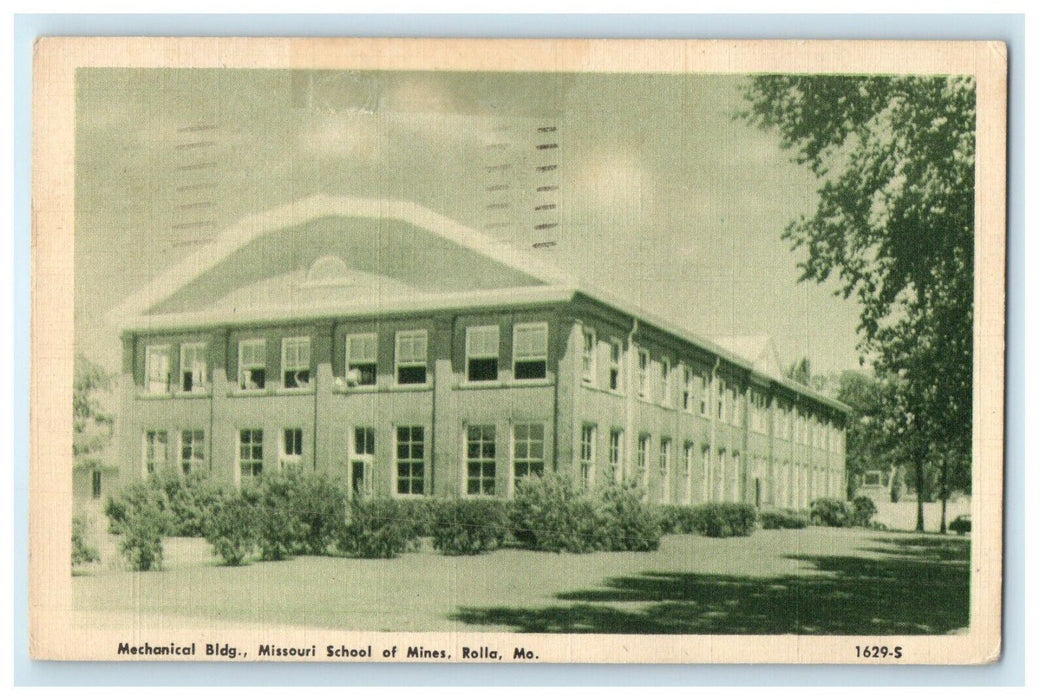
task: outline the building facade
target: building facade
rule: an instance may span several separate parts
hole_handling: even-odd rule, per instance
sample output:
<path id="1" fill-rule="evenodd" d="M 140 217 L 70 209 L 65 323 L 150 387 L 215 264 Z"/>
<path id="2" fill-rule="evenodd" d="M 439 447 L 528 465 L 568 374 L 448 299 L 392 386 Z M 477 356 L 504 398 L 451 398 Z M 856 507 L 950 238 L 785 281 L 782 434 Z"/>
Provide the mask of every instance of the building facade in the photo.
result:
<path id="1" fill-rule="evenodd" d="M 771 366 L 741 356 L 574 281 L 531 254 L 501 245 L 413 204 L 316 197 L 233 226 L 216 244 L 147 288 L 114 314 L 122 329 L 121 418 L 117 429 L 122 479 L 136 479 L 161 470 L 205 474 L 221 484 L 241 486 L 269 472 L 294 466 L 327 471 L 352 495 L 510 497 L 519 478 L 557 471 L 569 474 L 580 488 L 595 490 L 603 482 L 638 476 L 653 503 L 749 502 L 761 506 L 802 507 L 818 496 L 845 497 L 845 406 L 785 379 Z"/>

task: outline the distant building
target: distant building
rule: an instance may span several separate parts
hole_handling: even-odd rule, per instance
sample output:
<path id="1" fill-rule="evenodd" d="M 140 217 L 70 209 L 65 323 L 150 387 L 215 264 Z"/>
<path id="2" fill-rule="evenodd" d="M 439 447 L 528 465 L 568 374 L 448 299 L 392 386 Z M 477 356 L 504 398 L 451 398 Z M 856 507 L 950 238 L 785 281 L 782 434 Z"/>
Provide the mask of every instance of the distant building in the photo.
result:
<path id="1" fill-rule="evenodd" d="M 315 196 L 243 221 L 149 285 L 113 313 L 122 330 L 121 410 L 117 438 L 122 479 L 135 479 L 161 470 L 208 473 L 216 482 L 241 486 L 268 472 L 296 465 L 331 472 L 351 495 L 429 496 L 510 496 L 519 477 L 564 471 L 585 488 L 638 473 L 653 503 L 744 502 L 798 507 L 821 495 L 845 497 L 845 406 L 783 377 L 772 344 L 744 342 L 736 350 L 700 338 L 610 295 L 580 284 L 535 255 L 498 242 L 412 203 Z"/>

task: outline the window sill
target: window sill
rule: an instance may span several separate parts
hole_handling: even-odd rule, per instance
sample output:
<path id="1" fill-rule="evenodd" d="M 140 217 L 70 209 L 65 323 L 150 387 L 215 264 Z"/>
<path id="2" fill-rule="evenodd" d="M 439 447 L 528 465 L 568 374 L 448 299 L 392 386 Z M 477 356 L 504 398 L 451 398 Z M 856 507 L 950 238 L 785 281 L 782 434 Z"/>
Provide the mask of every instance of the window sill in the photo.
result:
<path id="1" fill-rule="evenodd" d="M 523 380 L 494 381 L 476 382 L 460 382 L 453 386 L 453 390 L 473 390 L 496 389 L 503 389 L 553 386 L 553 381 L 550 377 L 545 379 Z"/>
<path id="2" fill-rule="evenodd" d="M 208 390 L 206 391 L 180 392 L 149 393 L 141 392 L 136 394 L 135 398 L 142 400 L 188 399 L 199 398 L 209 398 L 212 393 Z"/>
<path id="3" fill-rule="evenodd" d="M 283 396 L 310 395 L 315 393 L 314 387 L 296 389 L 286 389 L 282 388 L 272 389 L 248 390 L 238 389 L 228 392 L 227 396 L 238 398 Z"/>
<path id="4" fill-rule="evenodd" d="M 622 391 L 599 387 L 589 383 L 582 383 L 581 387 L 587 390 L 604 394 L 621 398 L 625 398 L 625 393 Z"/>

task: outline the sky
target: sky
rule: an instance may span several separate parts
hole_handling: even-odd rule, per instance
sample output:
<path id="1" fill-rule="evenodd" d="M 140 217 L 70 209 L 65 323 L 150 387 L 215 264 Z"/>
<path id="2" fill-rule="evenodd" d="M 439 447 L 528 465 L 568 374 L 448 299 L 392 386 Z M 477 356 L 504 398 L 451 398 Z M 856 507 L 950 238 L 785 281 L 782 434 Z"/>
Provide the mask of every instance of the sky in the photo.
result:
<path id="1" fill-rule="evenodd" d="M 835 295 L 832 284 L 797 283 L 803 251 L 792 251 L 780 235 L 789 221 L 815 208 L 817 182 L 807 170 L 791 162 L 774 134 L 750 127 L 735 116 L 743 106 L 740 76 L 148 69 L 79 69 L 77 76 L 76 139 L 75 326 L 77 350 L 114 371 L 121 361 L 117 331 L 105 323 L 105 312 L 239 219 L 317 193 L 411 200 L 498 238 L 531 249 L 580 280 L 608 290 L 704 337 L 769 334 L 785 364 L 807 355 L 816 374 L 857 368 L 857 304 Z M 545 184 L 557 188 L 536 196 L 535 186 Z"/>

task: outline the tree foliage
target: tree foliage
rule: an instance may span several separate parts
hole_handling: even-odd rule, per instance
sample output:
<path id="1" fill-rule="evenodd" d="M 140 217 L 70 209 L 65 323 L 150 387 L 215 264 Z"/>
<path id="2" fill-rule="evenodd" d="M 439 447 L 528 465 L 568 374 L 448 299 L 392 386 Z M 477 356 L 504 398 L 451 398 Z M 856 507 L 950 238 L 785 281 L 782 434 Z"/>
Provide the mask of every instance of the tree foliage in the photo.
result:
<path id="1" fill-rule="evenodd" d="M 112 414 L 105 410 L 98 396 L 109 390 L 112 383 L 112 377 L 103 368 L 79 353 L 75 358 L 74 371 L 73 418 L 74 439 L 73 446 L 74 461 L 79 464 L 104 448 L 112 437 L 114 419 Z"/>
<path id="2" fill-rule="evenodd" d="M 893 383 L 894 417 L 905 459 L 921 470 L 925 464 L 945 495 L 953 487 L 968 488 L 972 428 L 975 90 L 971 77 L 766 75 L 753 78 L 744 89 L 748 107 L 744 115 L 750 124 L 777 132 L 794 161 L 809 168 L 819 180 L 816 210 L 792 220 L 782 237 L 806 255 L 800 266 L 800 279 L 835 284 L 837 294 L 855 298 L 860 304 L 859 349 L 881 379 Z"/>

